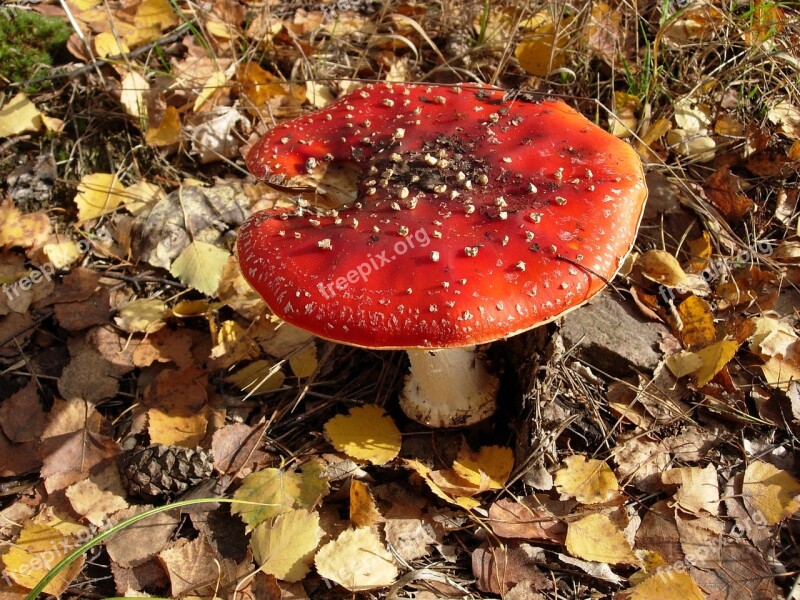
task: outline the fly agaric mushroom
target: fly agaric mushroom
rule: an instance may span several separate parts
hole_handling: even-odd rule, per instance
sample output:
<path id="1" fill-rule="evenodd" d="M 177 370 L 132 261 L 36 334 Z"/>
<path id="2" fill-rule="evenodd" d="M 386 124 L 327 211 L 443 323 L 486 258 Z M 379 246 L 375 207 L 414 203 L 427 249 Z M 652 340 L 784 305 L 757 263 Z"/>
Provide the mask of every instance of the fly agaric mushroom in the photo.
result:
<path id="1" fill-rule="evenodd" d="M 474 347 L 547 323 L 589 300 L 614 277 L 634 241 L 647 193 L 641 163 L 634 151 L 625 143 L 596 126 L 561 101 L 509 98 L 501 89 L 479 85 L 421 85 L 382 83 L 363 86 L 323 109 L 275 126 L 251 148 L 246 161 L 251 172 L 271 185 L 315 190 L 316 197 L 298 196 L 294 206 L 273 208 L 253 215 L 240 230 L 237 252 L 244 276 L 278 317 L 324 338 L 361 347 L 408 350 L 411 366 L 401 398 L 401 408 L 414 420 L 436 428 L 475 424 L 494 412 L 498 382 L 475 353 Z"/>

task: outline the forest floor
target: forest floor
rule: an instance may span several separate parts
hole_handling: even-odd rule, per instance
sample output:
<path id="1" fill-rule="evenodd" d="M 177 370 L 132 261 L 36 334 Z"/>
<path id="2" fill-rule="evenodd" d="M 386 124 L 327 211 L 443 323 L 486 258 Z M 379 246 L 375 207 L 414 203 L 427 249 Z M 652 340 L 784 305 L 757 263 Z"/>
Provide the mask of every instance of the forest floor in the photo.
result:
<path id="1" fill-rule="evenodd" d="M 21 0 L 0 6 L 0 556 L 0 600 L 49 595 L 67 597 L 277 598 L 760 599 L 800 598 L 800 205 L 800 6 L 768 0 L 635 2 L 340 0 L 325 3 L 231 0 L 200 4 L 184 0 Z M 238 227 L 254 212 L 293 198 L 249 175 L 243 156 L 270 126 L 324 107 L 343 94 L 375 81 L 489 84 L 534 98 L 559 98 L 635 149 L 645 168 L 649 197 L 634 249 L 608 289 L 558 322 L 480 348 L 500 382 L 499 411 L 476 426 L 436 430 L 411 422 L 397 404 L 409 363 L 404 352 L 356 348 L 323 340 L 277 319 L 243 279 L 234 253 Z"/>

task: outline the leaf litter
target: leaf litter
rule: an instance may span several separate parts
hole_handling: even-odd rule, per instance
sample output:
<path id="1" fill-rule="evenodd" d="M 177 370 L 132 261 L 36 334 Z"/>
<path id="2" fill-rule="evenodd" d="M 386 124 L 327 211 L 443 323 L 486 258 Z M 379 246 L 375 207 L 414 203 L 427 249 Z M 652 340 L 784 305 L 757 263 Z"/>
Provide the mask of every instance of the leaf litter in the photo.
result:
<path id="1" fill-rule="evenodd" d="M 797 10 L 764 2 L 726 7 L 709 2 L 641 8 L 602 2 L 574 6 L 460 3 L 447 14 L 414 3 L 389 2 L 381 12 L 356 2 L 274 10 L 231 0 L 204 9 L 158 0 L 136 0 L 118 5 L 79 1 L 31 7 L 78 26 L 43 94 L 14 81 L 0 103 L 0 174 L 6 187 L 0 208 L 0 458 L 4 596 L 22 599 L 70 548 L 131 515 L 189 494 L 233 500 L 233 504 L 168 511 L 125 529 L 59 574 L 44 590 L 53 595 L 228 597 L 247 592 L 259 597 L 392 597 L 649 598 L 783 597 L 796 592 L 800 472 L 794 451 L 800 431 L 800 371 L 797 171 L 799 98 L 788 84 L 797 65 Z M 353 78 L 442 81 L 468 76 L 531 94 L 559 88 L 614 135 L 627 139 L 648 163 L 651 201 L 634 251 L 616 285 L 641 328 L 661 324 L 656 368 L 627 363 L 611 374 L 598 361 L 614 349 L 614 336 L 587 358 L 559 345 L 559 327 L 550 325 L 545 344 L 532 333 L 494 346 L 493 365 L 504 378 L 503 416 L 462 432 L 436 432 L 409 423 L 396 408 L 404 367 L 402 354 L 339 347 L 276 320 L 245 284 L 232 251 L 237 228 L 251 213 L 292 199 L 244 176 L 242 156 L 268 125 L 322 106 L 357 85 Z M 133 465 L 155 496 L 144 500 L 121 474 L 121 464 Z"/>

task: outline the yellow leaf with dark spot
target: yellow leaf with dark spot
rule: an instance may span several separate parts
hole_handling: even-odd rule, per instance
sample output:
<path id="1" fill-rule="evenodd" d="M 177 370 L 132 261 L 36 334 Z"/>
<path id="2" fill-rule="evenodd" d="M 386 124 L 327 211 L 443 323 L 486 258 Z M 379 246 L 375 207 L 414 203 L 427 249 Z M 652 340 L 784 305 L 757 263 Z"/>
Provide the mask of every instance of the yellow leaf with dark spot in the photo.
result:
<path id="1" fill-rule="evenodd" d="M 742 496 L 746 506 L 756 524 L 761 525 L 775 525 L 783 520 L 792 516 L 800 510 L 800 502 L 796 499 L 800 494 L 800 483 L 787 472 L 776 467 L 772 464 L 756 460 L 746 468 L 742 485 Z"/>
<path id="2" fill-rule="evenodd" d="M 697 296 L 691 295 L 679 305 L 678 310 L 682 325 L 680 331 L 682 341 L 687 347 L 703 347 L 713 342 L 717 338 L 710 304 Z"/>
<path id="3" fill-rule="evenodd" d="M 350 486 L 350 521 L 357 527 L 369 527 L 379 522 L 384 521 L 370 492 L 368 486 L 364 483 L 355 479 L 351 479 Z"/>

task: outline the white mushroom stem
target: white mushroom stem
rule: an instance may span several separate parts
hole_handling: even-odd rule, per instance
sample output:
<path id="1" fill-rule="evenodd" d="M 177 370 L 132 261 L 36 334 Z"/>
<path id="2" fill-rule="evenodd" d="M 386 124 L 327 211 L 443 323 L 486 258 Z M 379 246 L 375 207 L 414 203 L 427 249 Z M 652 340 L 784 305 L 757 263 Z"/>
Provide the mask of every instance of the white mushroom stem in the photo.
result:
<path id="1" fill-rule="evenodd" d="M 408 350 L 411 367 L 400 398 L 400 405 L 405 414 L 415 421 L 430 427 L 456 427 L 470 425 L 486 419 L 494 413 L 496 408 L 496 394 L 500 381 L 489 372 L 481 359 L 477 355 L 474 347 L 440 350 Z"/>

